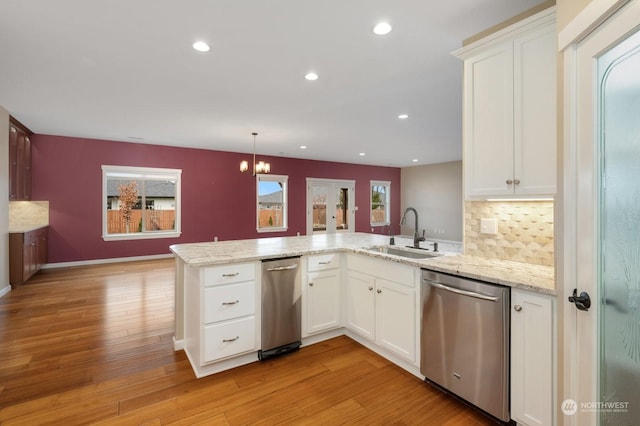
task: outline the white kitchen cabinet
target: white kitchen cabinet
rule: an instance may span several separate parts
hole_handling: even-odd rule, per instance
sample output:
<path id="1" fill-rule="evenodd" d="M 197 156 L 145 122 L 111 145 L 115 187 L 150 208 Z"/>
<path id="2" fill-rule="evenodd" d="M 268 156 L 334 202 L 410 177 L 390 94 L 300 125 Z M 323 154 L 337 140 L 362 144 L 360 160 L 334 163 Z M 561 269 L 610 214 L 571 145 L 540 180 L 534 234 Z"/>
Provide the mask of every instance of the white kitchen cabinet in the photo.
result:
<path id="1" fill-rule="evenodd" d="M 256 301 L 258 297 L 256 282 L 256 262 L 235 264 L 200 268 L 187 268 L 187 284 L 185 288 L 185 350 L 198 377 L 208 374 L 211 370 L 208 365 L 243 354 L 257 351 L 259 345 L 256 318 Z"/>
<path id="2" fill-rule="evenodd" d="M 463 159 L 465 194 L 467 199 L 494 197 L 545 196 L 554 195 L 556 191 L 556 52 L 555 7 L 552 7 L 460 49 L 453 54 L 464 60 L 463 141 Z"/>
<path id="3" fill-rule="evenodd" d="M 511 297 L 511 418 L 521 425 L 533 426 L 554 425 L 555 375 L 555 364 L 554 360 L 555 346 L 555 313 L 553 297 L 512 288 Z"/>
<path id="4" fill-rule="evenodd" d="M 416 307 L 416 293 L 415 289 L 406 285 L 382 279 L 376 279 L 376 321 L 375 326 L 377 343 L 388 350 L 408 360 L 412 361 L 416 359 L 416 333 L 415 320 L 418 314 Z"/>
<path id="5" fill-rule="evenodd" d="M 307 272 L 305 302 L 305 312 L 303 316 L 306 322 L 306 334 L 312 334 L 337 328 L 341 326 L 341 282 L 340 253 L 321 254 L 307 257 Z"/>
<path id="6" fill-rule="evenodd" d="M 365 256 L 349 255 L 346 288 L 347 310 L 345 327 L 397 356 L 413 363 L 417 363 L 417 352 L 419 313 L 417 306 L 419 286 L 416 280 L 420 272 L 418 268 L 387 261 L 382 261 Z"/>
<path id="7" fill-rule="evenodd" d="M 346 314 L 346 327 L 371 341 L 375 341 L 375 279 L 373 276 L 349 269 L 347 273 L 346 300 L 347 305 Z"/>

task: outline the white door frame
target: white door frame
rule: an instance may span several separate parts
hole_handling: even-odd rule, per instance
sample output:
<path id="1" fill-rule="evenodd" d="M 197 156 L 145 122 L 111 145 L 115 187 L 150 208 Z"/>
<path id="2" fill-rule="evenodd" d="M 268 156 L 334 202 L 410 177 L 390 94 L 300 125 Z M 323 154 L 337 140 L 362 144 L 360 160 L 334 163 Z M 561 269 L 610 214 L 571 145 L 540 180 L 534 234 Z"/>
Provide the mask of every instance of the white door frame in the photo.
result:
<path id="1" fill-rule="evenodd" d="M 344 187 L 349 189 L 348 205 L 347 208 L 348 222 L 349 226 L 346 232 L 355 232 L 355 180 L 332 179 L 320 178 L 306 178 L 306 185 L 307 189 L 306 204 L 307 217 L 306 224 L 306 235 L 313 235 L 313 203 L 311 189 L 310 189 L 313 184 L 323 184 L 333 188 Z M 335 200 L 331 199 L 332 195 L 336 191 L 329 191 L 330 197 L 327 201 L 327 206 L 332 205 L 335 209 Z M 329 231 L 329 223 L 327 223 L 327 229 L 326 233 L 335 233 L 335 222 L 332 231 Z"/>
<path id="2" fill-rule="evenodd" d="M 593 0 L 559 35 L 559 47 L 563 52 L 564 65 L 563 156 L 562 170 L 563 182 L 559 216 L 562 222 L 562 231 L 557 270 L 558 310 L 560 330 L 559 337 L 561 369 L 561 388 L 558 393 L 558 424 L 573 425 L 597 425 L 597 413 L 581 413 L 579 404 L 576 415 L 566 416 L 563 412 L 563 401 L 570 399 L 578 402 L 598 402 L 598 326 L 597 258 L 597 215 L 598 183 L 597 146 L 592 140 L 581 140 L 581 129 L 585 127 L 583 121 L 578 119 L 580 94 L 591 87 L 578 87 L 578 75 L 580 68 L 578 58 L 578 45 L 591 36 L 596 36 L 602 28 L 623 32 L 619 16 L 614 14 L 629 2 L 634 9 L 640 9 L 640 0 Z M 566 300 L 575 288 L 590 292 L 593 303 L 589 312 L 580 312 Z M 596 117 L 592 115 L 588 124 L 594 130 Z M 586 352 L 584 342 L 590 342 L 591 350 Z M 590 257 L 593 261 L 588 264 L 580 261 Z M 591 188 L 584 184 L 586 179 L 591 179 Z"/>

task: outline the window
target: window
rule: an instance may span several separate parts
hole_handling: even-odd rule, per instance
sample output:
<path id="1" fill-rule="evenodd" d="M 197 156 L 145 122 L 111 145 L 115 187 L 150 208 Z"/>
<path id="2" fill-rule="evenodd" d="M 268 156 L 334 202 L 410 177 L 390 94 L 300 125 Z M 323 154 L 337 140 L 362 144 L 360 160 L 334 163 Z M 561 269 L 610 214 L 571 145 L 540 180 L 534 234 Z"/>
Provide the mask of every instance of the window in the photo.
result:
<path id="1" fill-rule="evenodd" d="M 390 182 L 386 181 L 371 181 L 371 211 L 370 222 L 371 226 L 382 226 L 390 224 Z"/>
<path id="2" fill-rule="evenodd" d="M 287 186 L 288 176 L 270 175 L 265 175 L 259 174 L 256 179 L 257 181 L 257 232 L 274 232 L 287 230 Z"/>
<path id="3" fill-rule="evenodd" d="M 176 169 L 143 168 L 137 167 L 115 166 L 102 166 L 103 180 L 103 227 L 102 236 L 105 241 L 156 238 L 174 238 L 180 236 L 180 212 L 181 170 Z"/>

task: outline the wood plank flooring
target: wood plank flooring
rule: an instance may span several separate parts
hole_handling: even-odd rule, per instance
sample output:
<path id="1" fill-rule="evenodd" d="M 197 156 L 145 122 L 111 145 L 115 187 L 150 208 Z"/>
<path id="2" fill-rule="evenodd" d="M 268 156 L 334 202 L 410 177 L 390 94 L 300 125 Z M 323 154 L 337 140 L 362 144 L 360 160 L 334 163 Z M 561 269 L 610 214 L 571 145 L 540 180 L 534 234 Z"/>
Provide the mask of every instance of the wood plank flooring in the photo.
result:
<path id="1" fill-rule="evenodd" d="M 293 354 L 263 362 L 259 362 L 196 380 L 183 351 L 174 352 L 172 341 L 174 322 L 174 262 L 168 259 L 40 271 L 31 281 L 0 298 L 0 425 L 74 424 L 179 425 L 317 425 L 477 425 L 494 424 L 492 420 L 435 389 L 345 336 L 303 348 Z"/>

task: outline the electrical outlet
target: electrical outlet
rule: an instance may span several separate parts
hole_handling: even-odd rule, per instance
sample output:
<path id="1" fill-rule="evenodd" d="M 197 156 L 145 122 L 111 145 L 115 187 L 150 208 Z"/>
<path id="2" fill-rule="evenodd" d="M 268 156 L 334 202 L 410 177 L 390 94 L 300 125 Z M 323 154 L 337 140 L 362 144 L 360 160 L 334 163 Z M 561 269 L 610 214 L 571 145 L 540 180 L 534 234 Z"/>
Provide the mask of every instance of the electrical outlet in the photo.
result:
<path id="1" fill-rule="evenodd" d="M 480 223 L 480 233 L 485 234 L 497 235 L 497 219 L 495 218 L 481 218 Z"/>

